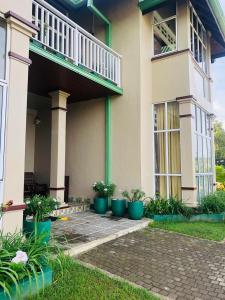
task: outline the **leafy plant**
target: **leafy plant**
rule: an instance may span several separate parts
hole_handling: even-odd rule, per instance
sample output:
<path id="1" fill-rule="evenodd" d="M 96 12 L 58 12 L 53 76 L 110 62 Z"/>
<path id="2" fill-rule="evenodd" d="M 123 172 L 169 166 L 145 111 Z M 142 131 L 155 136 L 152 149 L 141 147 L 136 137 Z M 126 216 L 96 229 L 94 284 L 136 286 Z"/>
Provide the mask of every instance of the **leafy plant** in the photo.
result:
<path id="1" fill-rule="evenodd" d="M 55 199 L 51 197 L 47 197 L 38 195 L 36 195 L 32 198 L 28 198 L 24 200 L 25 204 L 26 204 L 26 208 L 24 212 L 24 216 L 33 216 L 34 220 L 38 222 L 40 222 L 44 221 L 49 218 L 50 214 L 56 209 L 58 208 L 60 203 Z"/>
<path id="2" fill-rule="evenodd" d="M 170 199 L 158 197 L 154 199 L 151 198 L 149 202 L 146 204 L 145 209 L 145 214 L 148 215 L 183 215 L 187 217 L 189 217 L 193 214 L 193 210 L 185 205 L 182 201 L 177 199 L 173 197 L 168 198 Z"/>
<path id="3" fill-rule="evenodd" d="M 13 205 L 13 201 L 9 200 L 11 201 L 9 201 L 5 204 L 0 205 L 0 221 L 5 211 L 7 211 L 8 208 Z"/>
<path id="4" fill-rule="evenodd" d="M 225 170 L 224 166 L 220 165 L 217 165 L 216 168 L 216 181 L 221 183 L 225 182 Z"/>
<path id="5" fill-rule="evenodd" d="M 98 197 L 108 198 L 113 196 L 115 192 L 116 186 L 116 185 L 112 183 L 108 184 L 107 184 L 103 181 L 98 181 L 93 184 L 93 191 L 95 191 Z"/>
<path id="6" fill-rule="evenodd" d="M 122 192 L 122 196 L 128 200 L 128 201 L 133 202 L 140 201 L 144 201 L 145 199 L 145 192 L 141 191 L 143 190 L 137 189 L 132 189 L 130 192 L 126 190 Z"/>
<path id="7" fill-rule="evenodd" d="M 221 190 L 213 193 L 204 197 L 201 199 L 201 203 L 199 206 L 199 211 L 202 213 L 210 214 L 213 213 L 221 213 L 225 212 L 225 191 Z"/>
<path id="8" fill-rule="evenodd" d="M 56 253 L 56 247 L 51 245 L 43 242 L 44 236 L 37 237 L 31 236 L 26 238 L 20 233 L 14 234 L 0 235 L 0 286 L 11 299 L 12 286 L 15 286 L 18 295 L 19 293 L 20 295 L 19 282 L 23 279 L 27 277 L 30 281 L 33 276 L 37 282 L 37 277 L 40 273 L 43 274 L 44 267 L 48 266 L 53 259 L 53 253 Z M 56 260 L 60 265 L 60 258 L 56 258 Z"/>

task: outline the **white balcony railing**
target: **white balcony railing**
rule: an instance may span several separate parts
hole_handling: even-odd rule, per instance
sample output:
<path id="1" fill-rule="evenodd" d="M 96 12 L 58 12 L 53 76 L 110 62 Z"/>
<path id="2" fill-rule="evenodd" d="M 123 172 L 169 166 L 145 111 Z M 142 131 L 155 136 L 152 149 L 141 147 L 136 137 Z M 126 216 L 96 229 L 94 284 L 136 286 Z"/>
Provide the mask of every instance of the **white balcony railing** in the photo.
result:
<path id="1" fill-rule="evenodd" d="M 36 40 L 45 46 L 62 55 L 77 65 L 81 65 L 89 70 L 98 74 L 104 78 L 111 81 L 120 87 L 121 85 L 121 56 L 114 51 L 74 22 L 43 0 L 32 0 L 32 14 L 33 22 L 40 30 L 33 39 Z"/>

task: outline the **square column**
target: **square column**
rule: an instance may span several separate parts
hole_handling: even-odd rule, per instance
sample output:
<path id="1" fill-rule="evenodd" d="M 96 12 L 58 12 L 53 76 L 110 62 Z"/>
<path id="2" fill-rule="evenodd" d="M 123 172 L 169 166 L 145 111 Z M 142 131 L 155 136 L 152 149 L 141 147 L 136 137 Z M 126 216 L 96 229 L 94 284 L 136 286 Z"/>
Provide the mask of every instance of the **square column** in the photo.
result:
<path id="1" fill-rule="evenodd" d="M 181 181 L 182 191 L 182 198 L 185 204 L 189 206 L 193 207 L 197 206 L 197 192 L 195 170 L 195 125 L 194 110 L 193 99 L 187 99 L 180 101 L 179 109 L 180 115 L 180 134 L 181 156 L 181 169 L 182 177 Z"/>
<path id="2" fill-rule="evenodd" d="M 64 192 L 65 188 L 64 184 L 65 176 L 65 162 L 66 140 L 66 121 L 67 103 L 67 99 L 69 96 L 69 94 L 59 90 L 53 92 L 49 94 L 52 99 L 52 118 L 51 141 L 51 159 L 50 182 L 50 195 L 55 198 L 63 205 L 64 203 Z"/>

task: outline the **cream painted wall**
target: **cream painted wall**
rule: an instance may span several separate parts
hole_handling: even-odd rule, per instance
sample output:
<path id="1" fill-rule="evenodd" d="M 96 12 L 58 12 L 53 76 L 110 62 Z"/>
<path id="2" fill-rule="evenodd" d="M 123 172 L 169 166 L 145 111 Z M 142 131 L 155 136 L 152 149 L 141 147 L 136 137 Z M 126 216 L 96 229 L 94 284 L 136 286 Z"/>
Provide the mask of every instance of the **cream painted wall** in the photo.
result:
<path id="1" fill-rule="evenodd" d="M 66 137 L 67 135 L 66 150 L 66 170 L 65 174 L 70 177 L 70 197 L 93 197 L 92 184 L 98 180 L 104 180 L 105 164 L 105 111 L 104 113 L 105 106 L 105 102 L 103 98 L 98 100 L 95 100 L 80 102 L 68 105 L 67 120 L 67 130 Z"/>
<path id="2" fill-rule="evenodd" d="M 35 152 L 35 159 L 34 163 L 35 177 L 38 183 L 50 184 L 50 170 L 51 148 L 51 110 L 47 108 L 43 108 L 38 110 L 38 116 L 41 120 L 40 124 L 36 127 Z"/>
<path id="3" fill-rule="evenodd" d="M 38 111 L 29 109 L 27 111 L 26 131 L 26 138 L 25 157 L 25 172 L 34 172 L 34 164 L 35 146 L 35 131 L 36 127 L 34 122 Z"/>
<path id="4" fill-rule="evenodd" d="M 1 0 L 0 5 L 0 11 L 1 13 L 5 13 L 9 11 L 12 11 L 22 17 L 30 21 L 32 20 L 32 15 L 31 17 L 32 12 L 31 8 L 32 2 L 31 0 L 21 0 L 23 1 L 15 0 Z"/>

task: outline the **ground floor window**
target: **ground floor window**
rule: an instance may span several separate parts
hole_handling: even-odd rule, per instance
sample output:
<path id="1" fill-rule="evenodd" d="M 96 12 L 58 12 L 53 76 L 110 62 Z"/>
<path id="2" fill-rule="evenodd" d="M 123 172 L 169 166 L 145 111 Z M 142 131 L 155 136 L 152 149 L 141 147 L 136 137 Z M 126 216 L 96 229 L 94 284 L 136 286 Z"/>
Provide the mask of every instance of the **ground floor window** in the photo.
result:
<path id="1" fill-rule="evenodd" d="M 198 201 L 204 196 L 212 192 L 213 190 L 213 174 L 214 176 L 213 168 L 213 164 L 212 141 L 212 127 L 211 116 L 195 104 L 195 161 L 196 183 L 198 195 Z"/>
<path id="2" fill-rule="evenodd" d="M 179 103 L 175 102 L 169 102 L 157 104 L 154 105 L 154 133 L 155 167 L 155 189 L 156 195 L 160 195 L 162 197 L 167 197 L 174 196 L 181 200 L 181 166 L 180 143 L 180 131 L 179 108 Z"/>

